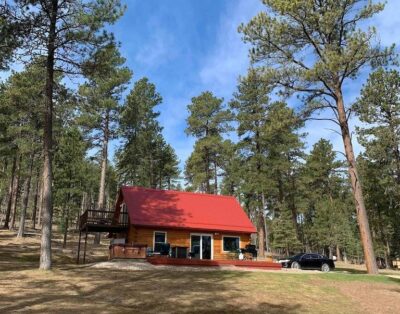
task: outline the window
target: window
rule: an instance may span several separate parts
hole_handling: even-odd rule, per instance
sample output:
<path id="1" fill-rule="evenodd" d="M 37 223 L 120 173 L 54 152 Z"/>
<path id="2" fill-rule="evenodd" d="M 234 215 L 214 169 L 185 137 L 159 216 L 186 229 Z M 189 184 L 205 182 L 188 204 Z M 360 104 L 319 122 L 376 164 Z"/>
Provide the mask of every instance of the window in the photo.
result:
<path id="1" fill-rule="evenodd" d="M 236 252 L 240 247 L 240 237 L 236 237 L 226 236 L 227 237 L 223 237 L 223 251 L 232 252 Z"/>
<path id="2" fill-rule="evenodd" d="M 161 247 L 166 243 L 166 232 L 162 232 L 156 231 L 154 233 L 154 252 L 159 252 L 161 251 Z"/>

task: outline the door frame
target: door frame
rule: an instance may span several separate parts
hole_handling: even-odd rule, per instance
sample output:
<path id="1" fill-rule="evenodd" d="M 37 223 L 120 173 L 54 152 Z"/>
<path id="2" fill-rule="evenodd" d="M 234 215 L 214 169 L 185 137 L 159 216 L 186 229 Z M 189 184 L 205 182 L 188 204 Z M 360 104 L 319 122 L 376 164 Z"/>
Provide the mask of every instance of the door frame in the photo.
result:
<path id="1" fill-rule="evenodd" d="M 192 247 L 192 235 L 199 236 L 200 236 L 200 259 L 203 260 L 202 255 L 202 236 L 210 236 L 211 238 L 211 259 L 209 260 L 213 260 L 214 258 L 214 243 L 213 234 L 211 233 L 190 233 L 190 251 Z"/>

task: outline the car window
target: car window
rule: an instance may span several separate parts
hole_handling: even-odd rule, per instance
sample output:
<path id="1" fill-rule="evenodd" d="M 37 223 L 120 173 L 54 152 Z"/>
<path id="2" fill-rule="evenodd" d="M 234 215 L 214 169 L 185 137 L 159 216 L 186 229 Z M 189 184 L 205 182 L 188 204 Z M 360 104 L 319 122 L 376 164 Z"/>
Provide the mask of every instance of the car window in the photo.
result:
<path id="1" fill-rule="evenodd" d="M 309 258 L 316 259 L 321 259 L 321 256 L 317 254 L 310 254 L 311 257 Z"/>
<path id="2" fill-rule="evenodd" d="M 295 255 L 291 257 L 290 258 L 290 259 L 297 260 L 301 258 L 304 254 L 299 254 Z"/>
<path id="3" fill-rule="evenodd" d="M 312 259 L 311 254 L 305 254 L 303 257 L 303 259 L 311 259 L 311 257 Z"/>

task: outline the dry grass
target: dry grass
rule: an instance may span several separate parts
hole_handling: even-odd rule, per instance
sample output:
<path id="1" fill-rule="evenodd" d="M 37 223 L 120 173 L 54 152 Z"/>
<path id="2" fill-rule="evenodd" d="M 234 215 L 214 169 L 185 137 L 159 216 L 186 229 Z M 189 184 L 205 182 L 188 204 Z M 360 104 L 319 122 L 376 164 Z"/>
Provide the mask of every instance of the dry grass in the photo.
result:
<path id="1" fill-rule="evenodd" d="M 106 313 L 137 312 L 164 313 L 189 312 L 204 313 L 368 313 L 391 313 L 400 312 L 400 280 L 384 276 L 372 276 L 340 273 L 324 274 L 317 273 L 293 274 L 286 272 L 198 271 L 179 272 L 172 270 L 148 270 L 134 271 L 94 268 L 87 265 L 75 265 L 76 242 L 72 242 L 64 251 L 61 247 L 59 237 L 54 242 L 54 267 L 52 271 L 46 272 L 36 270 L 38 262 L 39 238 L 32 237 L 17 241 L 9 231 L 0 231 L 0 312 L 59 313 L 87 312 Z M 105 243 L 99 247 L 89 246 L 89 261 L 105 260 L 107 247 Z"/>

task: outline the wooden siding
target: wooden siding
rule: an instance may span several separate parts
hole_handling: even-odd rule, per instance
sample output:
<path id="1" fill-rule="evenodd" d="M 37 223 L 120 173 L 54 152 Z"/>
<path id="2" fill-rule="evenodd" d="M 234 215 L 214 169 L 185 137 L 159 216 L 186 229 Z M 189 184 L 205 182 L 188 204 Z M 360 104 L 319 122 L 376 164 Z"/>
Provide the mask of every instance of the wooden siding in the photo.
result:
<path id="1" fill-rule="evenodd" d="M 243 248 L 250 243 L 250 234 L 237 233 L 231 232 L 227 233 L 217 232 L 210 232 L 191 230 L 164 229 L 162 228 L 152 228 L 136 227 L 131 225 L 128 232 L 127 241 L 129 243 L 146 244 L 148 247 L 153 248 L 154 235 L 154 231 L 161 231 L 167 233 L 167 242 L 171 244 L 171 246 L 181 246 L 190 247 L 190 235 L 193 233 L 212 234 L 213 238 L 213 256 L 214 260 L 224 260 L 233 258 L 234 254 L 223 251 L 222 240 L 223 236 L 240 236 L 240 248 Z"/>

